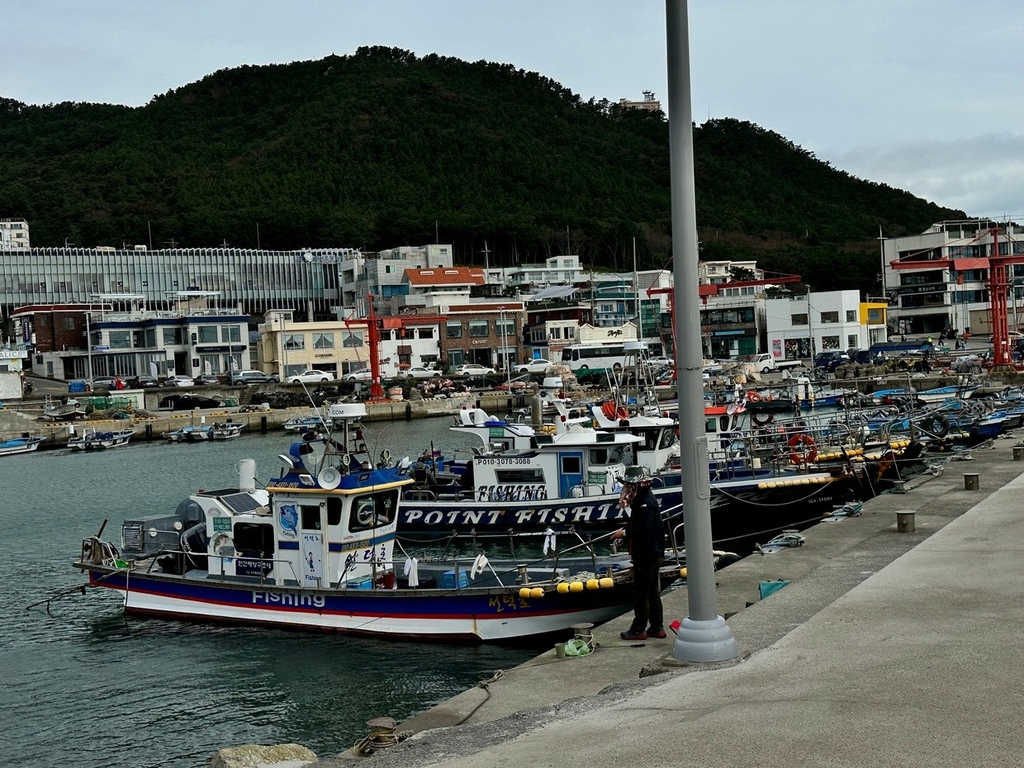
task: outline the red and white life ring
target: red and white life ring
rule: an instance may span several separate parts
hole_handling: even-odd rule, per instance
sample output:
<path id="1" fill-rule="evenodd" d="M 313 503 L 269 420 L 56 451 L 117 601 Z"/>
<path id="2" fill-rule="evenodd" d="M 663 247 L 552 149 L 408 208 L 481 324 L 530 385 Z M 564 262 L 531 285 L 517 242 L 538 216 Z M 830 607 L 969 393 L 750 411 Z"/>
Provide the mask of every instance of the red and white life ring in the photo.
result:
<path id="1" fill-rule="evenodd" d="M 809 464 L 814 462 L 817 457 L 816 443 L 812 437 L 805 433 L 800 433 L 792 436 L 787 443 L 791 449 L 790 456 L 791 461 L 794 465 Z"/>

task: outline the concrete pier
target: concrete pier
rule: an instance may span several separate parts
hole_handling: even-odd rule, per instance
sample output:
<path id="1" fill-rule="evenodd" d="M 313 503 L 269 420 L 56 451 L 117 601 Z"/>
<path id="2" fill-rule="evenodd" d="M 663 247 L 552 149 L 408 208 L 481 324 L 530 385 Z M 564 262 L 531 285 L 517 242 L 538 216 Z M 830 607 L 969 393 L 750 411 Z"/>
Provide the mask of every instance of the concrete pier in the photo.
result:
<path id="1" fill-rule="evenodd" d="M 554 649 L 399 725 L 415 736 L 371 758 L 378 768 L 421 766 L 586 765 L 590 767 L 747 765 L 786 768 L 795 764 L 859 766 L 1018 766 L 1022 760 L 1019 713 L 1024 707 L 1024 614 L 1019 607 L 1020 584 L 1024 583 L 1024 516 L 1020 515 L 1021 463 L 1012 459 L 1012 439 L 1003 439 L 991 450 L 974 450 L 971 463 L 950 462 L 940 476 L 929 474 L 907 480 L 907 495 L 887 494 L 866 503 L 860 515 L 808 529 L 805 546 L 747 558 L 717 573 L 718 604 L 742 649 L 742 661 L 727 666 L 669 666 L 673 637 L 630 645 L 617 636 L 630 623 L 628 614 L 593 630 L 597 648 L 590 656 L 558 658 Z M 687 604 L 685 585 L 665 595 L 666 617 L 683 617 Z M 962 470 L 968 466 L 986 478 L 977 491 L 964 493 Z M 790 584 L 762 601 L 758 583 L 782 579 Z M 897 513 L 915 507 L 915 530 L 898 531 Z M 350 755 L 320 760 L 323 766 L 348 765 Z"/>

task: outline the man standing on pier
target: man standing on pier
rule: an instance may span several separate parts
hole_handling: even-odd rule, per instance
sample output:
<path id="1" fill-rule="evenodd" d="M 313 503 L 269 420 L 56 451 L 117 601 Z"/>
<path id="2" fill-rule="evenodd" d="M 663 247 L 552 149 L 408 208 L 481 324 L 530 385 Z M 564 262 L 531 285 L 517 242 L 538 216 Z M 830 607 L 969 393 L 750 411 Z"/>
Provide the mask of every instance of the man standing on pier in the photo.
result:
<path id="1" fill-rule="evenodd" d="M 633 566 L 633 578 L 634 618 L 628 630 L 620 633 L 622 640 L 644 640 L 650 637 L 663 639 L 666 635 L 664 627 L 663 608 L 660 595 L 660 567 L 664 561 L 665 532 L 658 502 L 651 488 L 652 482 L 645 469 L 640 466 L 631 466 L 626 468 L 622 479 L 624 486 L 619 498 L 619 506 L 630 510 L 626 526 L 613 533 L 611 537 L 615 541 L 625 539 L 628 544 Z"/>

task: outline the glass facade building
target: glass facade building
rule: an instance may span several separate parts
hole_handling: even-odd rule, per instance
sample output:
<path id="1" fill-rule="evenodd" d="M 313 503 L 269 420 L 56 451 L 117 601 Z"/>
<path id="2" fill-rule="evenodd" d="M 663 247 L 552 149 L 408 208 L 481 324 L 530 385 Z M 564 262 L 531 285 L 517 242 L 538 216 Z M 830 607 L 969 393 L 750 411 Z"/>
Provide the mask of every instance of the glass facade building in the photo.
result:
<path id="1" fill-rule="evenodd" d="M 308 320 L 334 318 L 339 301 L 338 263 L 355 252 L 350 249 L 315 249 L 296 251 L 275 251 L 220 248 L 148 250 L 142 248 L 122 249 L 104 248 L 78 248 L 0 249 L 0 304 L 6 317 L 17 307 L 32 304 L 56 304 L 89 301 L 92 295 L 110 293 L 141 294 L 152 309 L 166 308 L 169 295 L 184 291 L 217 291 L 220 305 L 235 307 L 239 313 L 259 318 L 271 308 L 290 308 Z"/>

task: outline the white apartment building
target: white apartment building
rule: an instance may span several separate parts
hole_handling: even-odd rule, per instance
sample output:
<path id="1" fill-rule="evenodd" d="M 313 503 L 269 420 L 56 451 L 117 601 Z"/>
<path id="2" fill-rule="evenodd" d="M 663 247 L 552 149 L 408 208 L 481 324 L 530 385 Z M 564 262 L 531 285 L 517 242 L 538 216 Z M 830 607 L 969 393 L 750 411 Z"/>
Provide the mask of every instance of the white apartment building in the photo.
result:
<path id="1" fill-rule="evenodd" d="M 1011 291 L 1008 323 L 1011 330 L 1019 330 L 1024 324 L 1024 263 L 1011 263 L 1017 255 L 1024 262 L 1024 226 L 985 219 L 940 221 L 919 235 L 883 240 L 883 290 L 889 302 L 892 332 L 910 335 L 936 335 L 949 328 L 976 334 L 991 334 L 990 287 L 990 257 L 1004 257 L 1008 282 L 1005 290 Z"/>
<path id="2" fill-rule="evenodd" d="M 25 250 L 30 249 L 29 225 L 25 219 L 0 218 L 0 250 Z"/>
<path id="3" fill-rule="evenodd" d="M 807 359 L 822 351 L 845 351 L 849 349 L 866 349 L 875 343 L 887 341 L 887 319 L 885 302 L 862 302 L 857 290 L 814 292 L 781 298 L 768 298 L 764 300 L 765 327 L 767 335 L 767 351 L 779 360 Z"/>
<path id="4" fill-rule="evenodd" d="M 338 264 L 340 296 L 343 308 L 351 308 L 371 293 L 389 302 L 393 313 L 397 313 L 400 302 L 397 297 L 404 296 L 408 288 L 403 279 L 407 269 L 436 269 L 452 267 L 452 246 L 447 244 L 432 244 L 423 246 L 405 246 L 382 251 L 374 254 L 351 253 Z"/>

